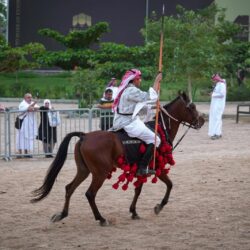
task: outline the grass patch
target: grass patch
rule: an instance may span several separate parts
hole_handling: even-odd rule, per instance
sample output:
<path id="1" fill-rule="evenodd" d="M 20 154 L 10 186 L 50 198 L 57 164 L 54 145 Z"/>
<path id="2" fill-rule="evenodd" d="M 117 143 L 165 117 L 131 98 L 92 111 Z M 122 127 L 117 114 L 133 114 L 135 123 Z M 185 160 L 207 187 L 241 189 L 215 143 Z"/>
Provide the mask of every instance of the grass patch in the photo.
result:
<path id="1" fill-rule="evenodd" d="M 75 98 L 74 96 L 73 85 L 71 81 L 71 73 L 64 73 L 53 75 L 44 75 L 32 73 L 21 72 L 17 74 L 0 74 L 0 97 L 22 97 L 24 93 L 31 92 L 34 96 L 38 93 L 40 98 L 63 99 L 68 99 Z"/>
<path id="2" fill-rule="evenodd" d="M 0 73 L 0 97 L 11 97 L 15 98 L 19 97 L 23 97 L 24 93 L 30 92 L 34 96 L 38 93 L 41 99 L 49 98 L 50 99 L 74 99 L 76 98 L 74 85 L 72 81 L 72 73 L 67 71 L 57 74 L 41 74 L 30 72 L 6 73 Z M 186 78 L 177 82 L 162 82 L 161 87 L 161 101 L 168 101 L 172 100 L 176 97 L 179 90 L 187 92 L 187 83 Z M 236 84 L 236 79 L 234 85 L 227 84 L 227 101 L 250 101 L 250 80 L 247 79 L 244 86 L 240 87 Z M 201 101 L 210 101 L 210 97 L 209 93 L 211 90 L 211 81 L 206 79 L 202 79 L 193 83 L 192 97 L 194 102 Z M 142 80 L 142 89 L 147 90 L 153 83 L 153 81 L 148 81 Z M 103 80 L 103 86 L 100 90 L 104 89 L 106 82 Z M 100 97 L 103 95 L 100 91 Z"/>

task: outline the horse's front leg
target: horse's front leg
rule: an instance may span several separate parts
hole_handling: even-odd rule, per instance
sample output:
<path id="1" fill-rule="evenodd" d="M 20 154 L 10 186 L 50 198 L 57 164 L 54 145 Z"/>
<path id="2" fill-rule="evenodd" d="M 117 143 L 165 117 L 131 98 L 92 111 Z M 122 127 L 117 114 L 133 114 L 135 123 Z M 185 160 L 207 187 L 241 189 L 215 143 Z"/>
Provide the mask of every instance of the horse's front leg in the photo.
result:
<path id="1" fill-rule="evenodd" d="M 157 204 L 154 209 L 155 214 L 159 214 L 160 212 L 167 203 L 169 199 L 170 193 L 173 185 L 171 180 L 169 178 L 167 174 L 163 173 L 159 176 L 159 179 L 166 184 L 167 188 L 165 195 L 160 204 Z"/>
<path id="2" fill-rule="evenodd" d="M 132 214 L 131 218 L 134 219 L 140 219 L 140 218 L 136 211 L 136 205 L 138 198 L 140 195 L 142 188 L 143 184 L 142 183 L 139 187 L 135 188 L 135 192 L 133 200 L 130 207 L 130 213 L 132 213 Z"/>

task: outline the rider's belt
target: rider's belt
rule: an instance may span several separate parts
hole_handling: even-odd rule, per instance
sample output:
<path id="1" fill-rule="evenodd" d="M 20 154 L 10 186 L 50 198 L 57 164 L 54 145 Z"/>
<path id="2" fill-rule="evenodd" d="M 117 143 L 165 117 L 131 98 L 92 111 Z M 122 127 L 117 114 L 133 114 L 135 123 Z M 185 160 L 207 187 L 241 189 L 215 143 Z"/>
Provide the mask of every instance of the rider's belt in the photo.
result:
<path id="1" fill-rule="evenodd" d="M 134 115 L 132 113 L 130 114 L 121 113 L 117 112 L 119 115 L 130 116 Z"/>
<path id="2" fill-rule="evenodd" d="M 128 116 L 132 116 L 134 114 L 132 113 L 121 113 L 119 112 L 119 108 L 117 108 L 117 113 L 120 115 Z"/>

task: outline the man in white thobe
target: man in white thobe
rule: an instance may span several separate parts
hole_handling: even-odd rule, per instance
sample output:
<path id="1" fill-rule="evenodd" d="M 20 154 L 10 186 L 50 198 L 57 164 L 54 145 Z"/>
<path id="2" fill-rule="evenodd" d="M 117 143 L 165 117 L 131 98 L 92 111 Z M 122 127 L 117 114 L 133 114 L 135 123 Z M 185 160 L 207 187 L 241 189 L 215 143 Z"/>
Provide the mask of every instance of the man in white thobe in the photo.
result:
<path id="1" fill-rule="evenodd" d="M 214 88 L 211 95 L 211 100 L 209 116 L 209 125 L 208 134 L 212 140 L 218 139 L 222 137 L 222 116 L 224 111 L 226 99 L 226 81 L 219 76 L 219 74 L 216 74 L 212 76 L 212 80 L 215 84 Z"/>
<path id="2" fill-rule="evenodd" d="M 118 94 L 114 102 L 113 107 L 114 112 L 115 110 L 115 115 L 113 123 L 113 130 L 124 129 L 130 137 L 135 137 L 140 139 L 145 142 L 147 146 L 146 151 L 143 156 L 138 166 L 137 176 L 140 176 L 149 174 L 153 174 L 156 172 L 152 169 L 148 169 L 148 165 L 152 157 L 152 151 L 154 147 L 155 141 L 155 133 L 148 128 L 140 118 L 139 115 L 140 110 L 146 105 L 148 101 L 156 103 L 158 96 L 157 91 L 159 87 L 159 84 L 162 78 L 162 74 L 160 72 L 157 76 L 153 85 L 148 92 L 141 91 L 139 88 L 141 83 L 141 73 L 138 69 L 133 69 L 127 71 L 124 76 L 118 90 Z M 160 143 L 160 138 L 156 135 L 156 146 L 158 147 Z"/>
<path id="3" fill-rule="evenodd" d="M 33 150 L 33 142 L 37 135 L 37 124 L 35 115 L 34 111 L 38 110 L 39 107 L 36 104 L 36 102 L 32 101 L 32 96 L 29 92 L 24 95 L 24 99 L 19 105 L 19 111 L 21 111 L 19 118 L 23 120 L 21 128 L 17 130 L 16 139 L 16 149 L 20 155 L 21 155 L 24 150 L 25 157 L 29 157 L 27 158 L 33 157 L 28 153 Z"/>

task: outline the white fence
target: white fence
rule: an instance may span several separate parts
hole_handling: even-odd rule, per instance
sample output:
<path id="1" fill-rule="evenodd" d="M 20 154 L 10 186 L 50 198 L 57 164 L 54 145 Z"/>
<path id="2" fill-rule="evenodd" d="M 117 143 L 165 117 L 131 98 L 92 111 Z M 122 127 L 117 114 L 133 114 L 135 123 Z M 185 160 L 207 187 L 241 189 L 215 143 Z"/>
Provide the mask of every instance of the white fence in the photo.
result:
<path id="1" fill-rule="evenodd" d="M 60 125 L 56 127 L 57 139 L 57 143 L 56 143 L 53 151 L 53 155 L 55 155 L 60 144 L 66 134 L 76 131 L 87 132 L 98 130 L 100 130 L 101 124 L 101 120 L 105 122 L 105 128 L 108 124 L 107 123 L 113 119 L 112 115 L 105 114 L 105 119 L 103 119 L 103 111 L 94 107 L 93 109 L 68 109 L 66 110 L 62 109 L 54 110 L 59 112 L 61 120 Z M 14 125 L 16 117 L 21 113 L 19 111 L 9 110 L 11 111 L 0 112 L 0 157 L 6 160 L 10 160 L 20 156 L 16 148 L 17 140 L 17 135 L 18 131 Z M 33 145 L 32 149 L 28 154 L 34 157 L 39 157 L 44 156 L 47 154 L 44 152 L 43 143 L 39 140 L 35 138 L 33 140 Z M 74 146 L 78 138 L 73 138 L 70 143 L 68 153 L 71 154 L 74 152 Z M 40 111 L 35 112 L 35 121 L 38 128 L 40 123 L 40 112 L 48 112 L 46 111 L 42 111 L 38 110 Z"/>

